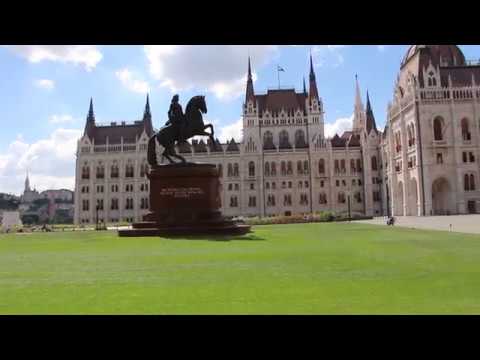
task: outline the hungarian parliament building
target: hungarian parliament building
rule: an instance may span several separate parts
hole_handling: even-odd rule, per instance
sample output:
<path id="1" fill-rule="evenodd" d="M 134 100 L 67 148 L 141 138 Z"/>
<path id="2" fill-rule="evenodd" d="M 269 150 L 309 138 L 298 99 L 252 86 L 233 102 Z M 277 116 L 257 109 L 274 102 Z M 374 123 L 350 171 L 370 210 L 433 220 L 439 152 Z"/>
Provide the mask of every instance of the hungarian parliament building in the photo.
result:
<path id="1" fill-rule="evenodd" d="M 215 164 L 219 170 L 222 211 L 226 216 L 266 216 L 304 214 L 325 211 L 345 213 L 350 209 L 352 215 L 379 216 L 422 216 L 476 213 L 480 211 L 479 169 L 480 149 L 480 64 L 467 61 L 456 45 L 414 45 L 409 47 L 401 63 L 392 98 L 388 106 L 386 126 L 381 132 L 377 127 L 368 94 L 364 105 L 357 79 L 355 86 L 354 116 L 351 130 L 330 138 L 324 137 L 324 104 L 319 94 L 311 58 L 308 86 L 304 83 L 301 93 L 291 89 L 270 90 L 262 94 L 255 92 L 249 59 L 245 98 L 243 105 L 243 136 L 240 144 L 233 139 L 223 144 L 193 140 L 176 148 L 187 160 Z M 96 124 L 91 100 L 83 137 L 78 141 L 75 189 L 75 224 L 102 222 L 139 222 L 149 211 L 149 190 L 147 154 L 147 142 L 154 133 L 148 97 L 143 118 L 132 123 L 112 123 L 108 126 Z"/>

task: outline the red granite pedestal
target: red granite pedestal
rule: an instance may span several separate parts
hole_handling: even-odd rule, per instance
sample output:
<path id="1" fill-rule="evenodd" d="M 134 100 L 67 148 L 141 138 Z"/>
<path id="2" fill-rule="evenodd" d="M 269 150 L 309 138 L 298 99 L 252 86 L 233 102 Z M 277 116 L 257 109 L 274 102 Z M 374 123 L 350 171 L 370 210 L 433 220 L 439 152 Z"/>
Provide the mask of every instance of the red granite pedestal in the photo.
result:
<path id="1" fill-rule="evenodd" d="M 220 211 L 221 204 L 219 175 L 215 165 L 211 164 L 188 164 L 177 164 L 161 165 L 152 169 L 148 176 L 150 181 L 150 213 L 145 216 L 143 222 L 133 224 L 133 229 L 123 230 L 118 231 L 119 236 L 184 236 L 207 235 L 242 235 L 250 232 L 250 226 L 236 223 L 223 217 Z"/>

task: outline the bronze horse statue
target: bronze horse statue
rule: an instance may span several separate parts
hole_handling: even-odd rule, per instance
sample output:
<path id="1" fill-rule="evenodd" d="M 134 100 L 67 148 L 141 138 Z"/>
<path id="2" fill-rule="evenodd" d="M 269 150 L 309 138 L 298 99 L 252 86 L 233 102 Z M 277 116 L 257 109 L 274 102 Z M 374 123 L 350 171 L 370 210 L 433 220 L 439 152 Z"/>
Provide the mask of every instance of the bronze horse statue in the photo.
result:
<path id="1" fill-rule="evenodd" d="M 187 104 L 184 117 L 186 125 L 183 130 L 183 137 L 185 141 L 194 136 L 208 136 L 212 142 L 213 146 L 215 146 L 214 134 L 213 124 L 204 125 L 202 114 L 207 114 L 207 108 L 204 96 L 194 96 Z M 184 163 L 186 163 L 186 159 L 182 156 L 177 154 L 175 150 L 175 145 L 178 144 L 180 135 L 178 127 L 170 123 L 162 128 L 149 139 L 148 146 L 147 157 L 149 165 L 153 167 L 158 166 L 156 155 L 156 139 L 165 149 L 162 154 L 171 164 L 175 163 L 171 157 L 179 159 Z M 211 132 L 209 133 L 204 130 L 210 128 Z"/>

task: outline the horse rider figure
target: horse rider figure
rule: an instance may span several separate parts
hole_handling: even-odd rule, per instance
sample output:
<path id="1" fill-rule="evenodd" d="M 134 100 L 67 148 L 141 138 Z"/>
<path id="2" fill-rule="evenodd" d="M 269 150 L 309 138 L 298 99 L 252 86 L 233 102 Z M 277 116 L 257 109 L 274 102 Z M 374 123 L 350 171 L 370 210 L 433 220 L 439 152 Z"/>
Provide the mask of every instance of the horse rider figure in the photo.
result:
<path id="1" fill-rule="evenodd" d="M 169 109 L 168 114 L 169 119 L 165 125 L 171 125 L 175 128 L 178 135 L 178 142 L 182 142 L 186 140 L 185 134 L 185 130 L 186 120 L 182 107 L 179 103 L 179 95 L 174 95 L 171 101 L 171 104 Z"/>

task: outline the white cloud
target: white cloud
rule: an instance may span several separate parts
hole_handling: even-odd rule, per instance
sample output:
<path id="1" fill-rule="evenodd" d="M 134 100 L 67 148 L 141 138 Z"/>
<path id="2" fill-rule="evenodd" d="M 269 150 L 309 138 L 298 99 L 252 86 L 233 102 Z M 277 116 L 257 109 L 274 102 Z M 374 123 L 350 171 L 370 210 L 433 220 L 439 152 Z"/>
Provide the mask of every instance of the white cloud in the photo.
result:
<path id="1" fill-rule="evenodd" d="M 377 49 L 381 52 L 384 52 L 389 45 L 377 45 Z"/>
<path id="2" fill-rule="evenodd" d="M 116 71 L 115 75 L 128 90 L 135 92 L 146 94 L 150 89 L 149 85 L 146 81 L 135 79 L 131 71 L 124 67 L 123 69 Z"/>
<path id="3" fill-rule="evenodd" d="M 91 71 L 101 60 L 103 56 L 102 54 L 95 45 L 6 45 L 11 51 L 33 63 L 38 63 L 44 61 L 50 61 L 66 63 L 71 63 L 84 66 L 87 71 Z"/>
<path id="4" fill-rule="evenodd" d="M 332 123 L 326 123 L 325 126 L 325 136 L 326 138 L 330 138 L 337 134 L 340 136 L 346 131 L 350 131 L 352 130 L 353 122 L 354 115 L 352 114 L 353 115 L 347 118 L 339 118 Z"/>
<path id="5" fill-rule="evenodd" d="M 314 62 L 314 66 L 326 66 L 337 67 L 343 64 L 345 60 L 341 50 L 344 49 L 348 46 L 344 45 L 317 45 L 312 48 L 312 55 Z"/>
<path id="6" fill-rule="evenodd" d="M 50 188 L 61 188 L 74 189 L 75 161 L 75 157 L 77 142 L 82 133 L 81 130 L 58 128 L 48 138 L 39 140 L 30 144 L 28 143 L 20 136 L 10 144 L 6 152 L 0 155 L 0 189 L 4 192 L 20 194 L 23 190 L 26 171 L 28 168 L 31 185 L 41 191 Z"/>
<path id="7" fill-rule="evenodd" d="M 226 141 L 230 141 L 233 138 L 238 142 L 242 141 L 242 137 L 243 121 L 241 117 L 240 119 L 235 122 L 225 126 L 221 127 L 218 136 L 216 136 L 221 141 L 219 142 L 225 143 Z"/>
<path id="8" fill-rule="evenodd" d="M 244 93 L 247 68 L 247 59 L 249 54 L 252 61 L 252 71 L 266 63 L 276 54 L 279 46 L 257 46 L 209 45 L 161 45 L 157 46 L 145 46 L 144 50 L 149 64 L 150 73 L 154 79 L 158 81 L 161 86 L 166 86 L 173 92 L 195 89 L 212 93 L 221 100 L 228 100 L 236 98 Z"/>
<path id="9" fill-rule="evenodd" d="M 47 79 L 37 79 L 39 80 L 35 80 L 34 83 L 37 87 L 49 90 L 53 89 L 55 87 L 55 83 L 53 80 Z"/>
<path id="10" fill-rule="evenodd" d="M 58 115 L 54 114 L 49 117 L 49 123 L 53 124 L 70 123 L 74 121 L 74 119 L 71 115 L 65 114 L 67 115 Z"/>

